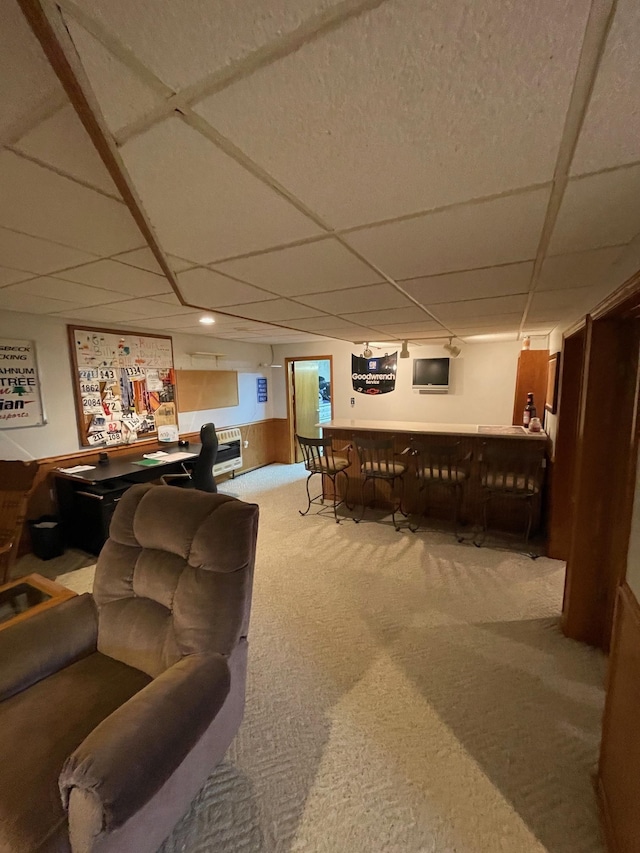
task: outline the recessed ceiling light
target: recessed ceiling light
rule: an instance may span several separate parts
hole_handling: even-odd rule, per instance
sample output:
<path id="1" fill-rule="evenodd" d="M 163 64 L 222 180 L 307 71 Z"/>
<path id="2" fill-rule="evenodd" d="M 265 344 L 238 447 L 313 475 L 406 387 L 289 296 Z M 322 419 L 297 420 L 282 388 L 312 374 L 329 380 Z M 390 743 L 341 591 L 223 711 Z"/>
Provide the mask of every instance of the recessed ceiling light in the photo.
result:
<path id="1" fill-rule="evenodd" d="M 215 323 L 215 319 L 213 317 L 209 316 L 204 316 L 199 319 L 199 323 L 206 325 L 211 325 Z"/>

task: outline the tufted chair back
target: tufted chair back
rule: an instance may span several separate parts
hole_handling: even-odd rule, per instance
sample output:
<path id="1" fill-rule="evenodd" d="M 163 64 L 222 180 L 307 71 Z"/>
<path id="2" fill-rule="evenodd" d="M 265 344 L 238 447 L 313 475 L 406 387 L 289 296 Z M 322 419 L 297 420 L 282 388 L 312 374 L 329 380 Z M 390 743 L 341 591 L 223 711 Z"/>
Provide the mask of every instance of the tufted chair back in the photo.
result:
<path id="1" fill-rule="evenodd" d="M 258 521 L 258 507 L 224 495 L 145 484 L 132 486 L 123 496 L 112 519 L 109 536 L 97 563 L 93 595 L 99 610 L 98 629 L 98 651 L 155 677 L 186 655 L 211 652 L 229 655 L 239 639 L 247 635 Z"/>

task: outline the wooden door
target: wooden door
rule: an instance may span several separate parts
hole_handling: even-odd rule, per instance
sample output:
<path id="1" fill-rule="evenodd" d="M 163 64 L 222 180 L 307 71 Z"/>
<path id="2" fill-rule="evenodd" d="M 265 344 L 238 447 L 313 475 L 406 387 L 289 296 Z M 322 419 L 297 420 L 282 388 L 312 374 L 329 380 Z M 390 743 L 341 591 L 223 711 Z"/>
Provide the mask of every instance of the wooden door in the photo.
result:
<path id="1" fill-rule="evenodd" d="M 513 424 L 522 426 L 524 409 L 527 402 L 527 394 L 531 391 L 534 395 L 534 400 L 537 411 L 537 416 L 542 420 L 544 416 L 544 410 L 546 394 L 548 369 L 549 350 L 522 350 L 519 355 L 514 400 Z"/>
<path id="2" fill-rule="evenodd" d="M 294 433 L 310 438 L 320 437 L 321 429 L 317 426 L 319 419 L 319 372 L 318 363 L 314 361 L 298 361 L 292 363 L 292 382 L 294 425 Z M 297 461 L 301 460 L 299 448 L 296 443 L 295 452 Z"/>

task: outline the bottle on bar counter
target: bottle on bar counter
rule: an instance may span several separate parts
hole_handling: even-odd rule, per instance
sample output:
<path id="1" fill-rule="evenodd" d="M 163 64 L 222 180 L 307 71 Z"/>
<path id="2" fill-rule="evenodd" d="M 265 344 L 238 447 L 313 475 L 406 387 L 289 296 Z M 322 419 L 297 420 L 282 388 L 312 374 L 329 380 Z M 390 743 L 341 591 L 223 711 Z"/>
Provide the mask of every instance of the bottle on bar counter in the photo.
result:
<path id="1" fill-rule="evenodd" d="M 523 426 L 528 429 L 531 422 L 531 419 L 537 416 L 537 411 L 536 407 L 534 403 L 534 396 L 532 391 L 527 394 L 527 403 L 524 410 L 523 417 Z"/>

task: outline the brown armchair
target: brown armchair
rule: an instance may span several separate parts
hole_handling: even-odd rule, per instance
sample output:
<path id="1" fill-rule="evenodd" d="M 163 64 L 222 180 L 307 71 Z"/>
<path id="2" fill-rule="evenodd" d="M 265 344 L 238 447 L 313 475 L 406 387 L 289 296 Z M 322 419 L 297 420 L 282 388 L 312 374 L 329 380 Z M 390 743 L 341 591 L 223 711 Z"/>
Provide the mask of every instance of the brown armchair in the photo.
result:
<path id="1" fill-rule="evenodd" d="M 93 595 L 82 595 L 0 632 L 0 852 L 78 851 L 156 851 L 227 749 L 240 725 L 244 706 L 248 627 L 259 507 L 227 496 L 146 484 L 133 486 L 122 498 L 111 522 L 110 536 L 98 559 Z"/>

